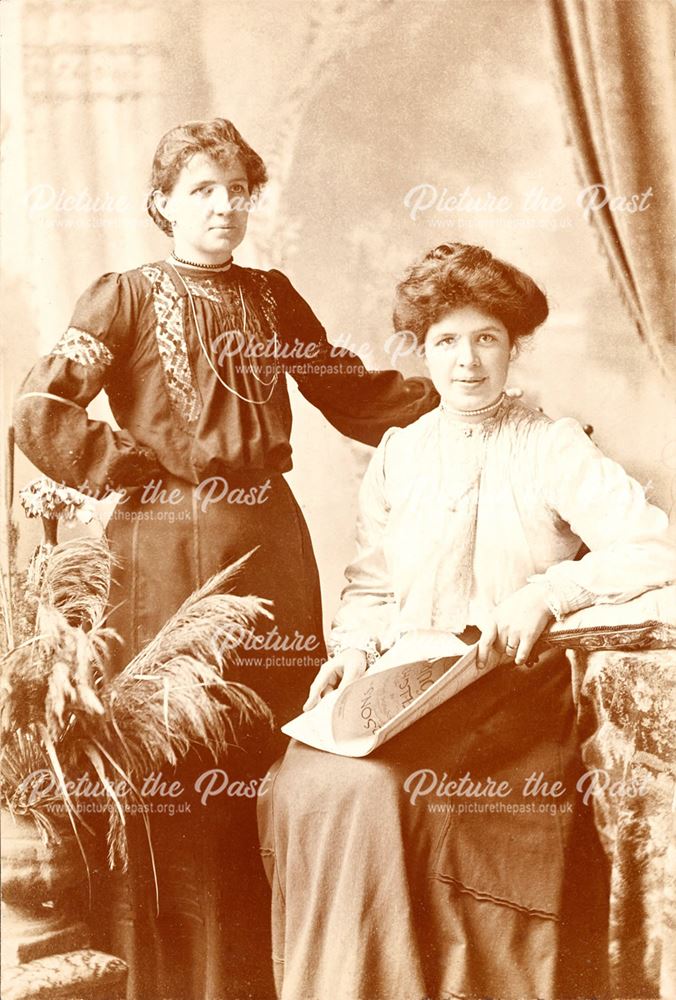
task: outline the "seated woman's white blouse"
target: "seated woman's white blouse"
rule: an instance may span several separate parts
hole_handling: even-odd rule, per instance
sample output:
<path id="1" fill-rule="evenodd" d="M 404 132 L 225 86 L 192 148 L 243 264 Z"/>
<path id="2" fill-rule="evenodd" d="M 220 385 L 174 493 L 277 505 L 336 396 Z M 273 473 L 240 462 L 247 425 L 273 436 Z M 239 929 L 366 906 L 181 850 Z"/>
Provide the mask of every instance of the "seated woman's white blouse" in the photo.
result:
<path id="1" fill-rule="evenodd" d="M 543 585 L 547 602 L 558 617 L 594 603 L 618 603 L 676 578 L 676 546 L 667 538 L 668 520 L 664 512 L 647 502 L 642 488 L 617 463 L 604 456 L 572 418 L 553 421 L 516 400 L 506 399 L 497 414 L 477 425 L 459 421 L 439 407 L 406 428 L 387 431 L 372 459 L 360 489 L 356 560 L 345 570 L 348 581 L 329 639 L 330 648 L 386 649 L 406 628 L 441 627 L 458 632 L 481 621 L 494 606 L 530 581 Z M 583 541 L 591 551 L 575 561 Z"/>

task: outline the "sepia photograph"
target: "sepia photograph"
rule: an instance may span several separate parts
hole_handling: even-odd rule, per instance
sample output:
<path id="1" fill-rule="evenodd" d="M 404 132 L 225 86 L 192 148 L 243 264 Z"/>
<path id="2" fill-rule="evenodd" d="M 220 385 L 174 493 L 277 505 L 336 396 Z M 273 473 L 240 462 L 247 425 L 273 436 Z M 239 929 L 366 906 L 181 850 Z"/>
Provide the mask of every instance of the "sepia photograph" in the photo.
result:
<path id="1" fill-rule="evenodd" d="M 2 1000 L 672 1000 L 676 995 L 676 442 L 674 7 L 668 0 L 3 0 L 0 4 L 0 251 L 2 284 L 0 742 Z"/>

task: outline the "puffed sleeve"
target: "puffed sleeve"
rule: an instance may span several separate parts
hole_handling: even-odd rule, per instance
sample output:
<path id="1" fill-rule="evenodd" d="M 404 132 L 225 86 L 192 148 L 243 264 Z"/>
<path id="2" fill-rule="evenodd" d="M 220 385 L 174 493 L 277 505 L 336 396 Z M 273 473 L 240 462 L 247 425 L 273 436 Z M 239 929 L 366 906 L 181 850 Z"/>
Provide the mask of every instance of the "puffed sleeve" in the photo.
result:
<path id="1" fill-rule="evenodd" d="M 154 452 L 135 441 L 126 430 L 114 431 L 107 422 L 88 419 L 86 408 L 101 390 L 114 386 L 118 394 L 124 391 L 124 363 L 131 349 L 138 305 L 137 296 L 125 274 L 106 274 L 92 284 L 78 300 L 70 325 L 47 356 L 38 360 L 24 381 L 15 405 L 14 420 L 17 444 L 35 466 L 52 479 L 95 496 L 103 495 L 112 489 L 130 488 L 145 482 L 160 469 Z"/>
<path id="2" fill-rule="evenodd" d="M 287 367 L 303 395 L 322 412 L 332 425 L 345 435 L 370 445 L 377 445 L 385 431 L 392 426 L 405 427 L 439 404 L 439 396 L 430 380 L 422 377 L 405 378 L 394 370 L 369 372 L 358 356 L 344 349 L 332 348 L 325 331 L 307 303 L 280 271 L 270 271 L 269 275 L 280 315 L 281 337 L 287 347 L 300 348 Z"/>
<path id="3" fill-rule="evenodd" d="M 668 536 L 668 517 L 663 511 L 648 502 L 640 485 L 616 462 L 608 458 L 593 444 L 577 422 L 571 419 L 562 419 L 549 426 L 540 462 L 543 473 L 544 501 L 591 550 L 581 560 L 560 562 L 529 580 L 544 585 L 551 609 L 558 619 L 571 612 L 598 603 L 622 603 L 645 591 L 676 580 L 676 545 Z"/>
<path id="4" fill-rule="evenodd" d="M 394 641 L 393 628 L 397 607 L 387 566 L 383 543 L 389 512 L 385 489 L 385 455 L 388 441 L 398 430 L 393 428 L 386 432 L 368 467 L 360 487 L 356 535 L 357 539 L 357 555 L 345 572 L 348 583 L 341 595 L 341 603 L 328 638 L 328 649 L 334 653 L 339 649 L 352 648 L 361 649 L 372 655 L 380 653 Z"/>

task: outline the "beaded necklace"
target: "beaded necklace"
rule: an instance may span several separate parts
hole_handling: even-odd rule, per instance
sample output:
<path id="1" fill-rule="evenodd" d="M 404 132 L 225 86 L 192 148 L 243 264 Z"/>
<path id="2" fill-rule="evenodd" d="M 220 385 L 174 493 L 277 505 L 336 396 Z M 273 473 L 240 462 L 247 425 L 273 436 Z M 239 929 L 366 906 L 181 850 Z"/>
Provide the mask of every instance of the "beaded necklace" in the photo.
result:
<path id="1" fill-rule="evenodd" d="M 232 257 L 223 263 L 211 264 L 198 263 L 185 260 L 181 258 L 172 251 L 171 256 L 174 260 L 182 265 L 198 269 L 209 270 L 225 270 L 229 269 L 232 263 Z"/>

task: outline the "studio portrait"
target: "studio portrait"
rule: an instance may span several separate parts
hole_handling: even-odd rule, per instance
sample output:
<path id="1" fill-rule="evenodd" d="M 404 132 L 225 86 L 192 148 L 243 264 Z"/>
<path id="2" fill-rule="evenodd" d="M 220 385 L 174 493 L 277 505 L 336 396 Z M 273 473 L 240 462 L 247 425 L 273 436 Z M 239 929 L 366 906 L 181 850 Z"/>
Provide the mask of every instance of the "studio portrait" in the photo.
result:
<path id="1" fill-rule="evenodd" d="M 2 627 L 0 634 L 2 1000 L 669 1000 L 676 995 L 676 687 L 676 334 L 674 323 L 673 7 L 665 0 L 6 0 L 0 5 L 2 81 Z"/>

